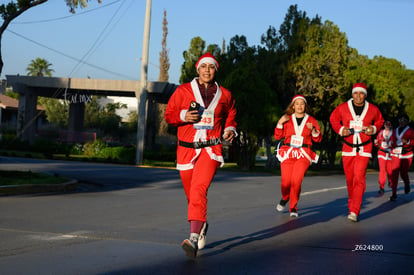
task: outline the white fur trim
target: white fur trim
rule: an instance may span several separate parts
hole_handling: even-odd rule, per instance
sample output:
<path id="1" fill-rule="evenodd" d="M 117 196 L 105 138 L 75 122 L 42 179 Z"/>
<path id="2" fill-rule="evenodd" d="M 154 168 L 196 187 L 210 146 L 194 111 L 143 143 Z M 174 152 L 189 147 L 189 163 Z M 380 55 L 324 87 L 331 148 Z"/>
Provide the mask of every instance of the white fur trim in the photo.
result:
<path id="1" fill-rule="evenodd" d="M 363 92 L 366 96 L 367 94 L 367 90 L 362 87 L 356 87 L 352 89 L 352 94 L 355 92 Z"/>
<path id="2" fill-rule="evenodd" d="M 201 65 L 201 64 L 205 64 L 205 63 L 209 64 L 213 64 L 214 65 L 216 70 L 217 70 L 217 64 L 215 60 L 216 59 L 214 59 L 210 57 L 205 57 L 203 58 L 198 61 L 197 70 L 198 70 Z"/>

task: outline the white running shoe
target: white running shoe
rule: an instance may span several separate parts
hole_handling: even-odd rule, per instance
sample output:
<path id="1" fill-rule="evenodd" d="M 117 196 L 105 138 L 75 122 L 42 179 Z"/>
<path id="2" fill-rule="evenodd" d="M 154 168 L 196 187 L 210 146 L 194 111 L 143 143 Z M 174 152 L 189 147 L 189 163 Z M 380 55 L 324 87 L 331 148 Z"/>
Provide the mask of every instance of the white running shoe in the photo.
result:
<path id="1" fill-rule="evenodd" d="M 198 241 L 198 249 L 200 249 L 200 250 L 204 248 L 206 243 L 206 236 L 208 228 L 208 224 L 206 221 L 203 225 L 201 230 L 200 233 Z"/>
<path id="2" fill-rule="evenodd" d="M 356 214 L 354 212 L 350 212 L 350 213 L 347 218 L 348 218 L 348 220 L 355 222 L 357 222 L 358 218 Z"/>
<path id="3" fill-rule="evenodd" d="M 181 243 L 182 248 L 188 257 L 195 258 L 196 258 L 198 249 L 197 241 L 195 238 L 195 240 L 191 238 L 190 239 L 186 239 Z"/>
<path id="4" fill-rule="evenodd" d="M 285 200 L 281 199 L 279 203 L 276 207 L 276 210 L 280 212 L 282 212 L 284 210 L 285 206 L 289 200 Z"/>

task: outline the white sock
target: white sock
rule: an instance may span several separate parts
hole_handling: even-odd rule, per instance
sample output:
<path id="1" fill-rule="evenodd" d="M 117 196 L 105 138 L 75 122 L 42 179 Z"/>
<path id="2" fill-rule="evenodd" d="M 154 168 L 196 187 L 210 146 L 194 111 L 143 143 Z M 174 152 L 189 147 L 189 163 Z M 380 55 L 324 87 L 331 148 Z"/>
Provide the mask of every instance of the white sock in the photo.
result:
<path id="1" fill-rule="evenodd" d="M 194 242 L 198 242 L 199 236 L 199 234 L 195 233 L 191 233 L 190 236 L 190 240 Z"/>

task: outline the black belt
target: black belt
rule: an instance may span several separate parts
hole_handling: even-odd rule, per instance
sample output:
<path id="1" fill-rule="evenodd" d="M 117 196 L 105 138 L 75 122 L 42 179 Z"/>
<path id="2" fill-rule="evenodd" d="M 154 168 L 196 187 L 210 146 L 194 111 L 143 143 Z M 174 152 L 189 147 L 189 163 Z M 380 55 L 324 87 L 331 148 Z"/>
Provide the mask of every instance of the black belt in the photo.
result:
<path id="1" fill-rule="evenodd" d="M 211 146 L 217 145 L 222 143 L 220 138 L 215 138 L 217 139 L 212 139 L 205 141 L 191 142 L 187 142 L 179 140 L 179 145 L 183 147 L 195 149 L 199 149 Z"/>
<path id="2" fill-rule="evenodd" d="M 386 153 L 390 153 L 390 151 L 387 151 L 383 149 L 380 149 L 378 150 Z"/>
<path id="3" fill-rule="evenodd" d="M 362 147 L 371 143 L 371 139 L 368 140 L 362 143 L 354 144 L 350 143 L 345 140 L 343 140 L 345 144 L 347 144 L 349 146 L 356 148 L 356 151 L 359 152 L 360 148 L 358 147 Z"/>
<path id="4" fill-rule="evenodd" d="M 345 140 L 343 140 L 345 144 L 349 145 L 347 146 L 356 147 L 361 147 L 371 143 L 371 139 L 368 140 L 362 143 L 354 144 L 350 143 Z"/>
<path id="5" fill-rule="evenodd" d="M 304 144 L 300 147 L 306 148 L 310 148 L 312 146 L 308 144 Z M 284 145 L 288 146 L 292 146 L 291 145 L 290 143 L 284 143 Z M 292 147 L 294 147 L 293 145 Z"/>

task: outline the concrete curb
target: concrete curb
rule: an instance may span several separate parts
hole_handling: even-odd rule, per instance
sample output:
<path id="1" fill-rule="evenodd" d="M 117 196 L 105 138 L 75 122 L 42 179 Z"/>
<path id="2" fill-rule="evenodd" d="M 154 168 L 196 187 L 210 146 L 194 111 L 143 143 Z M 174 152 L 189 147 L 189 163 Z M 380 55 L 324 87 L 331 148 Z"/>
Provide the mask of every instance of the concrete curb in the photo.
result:
<path id="1" fill-rule="evenodd" d="M 73 191 L 77 189 L 78 181 L 76 180 L 70 180 L 66 182 L 61 184 L 46 184 L 24 185 L 1 186 L 0 187 L 0 195 L 13 195 L 30 194 L 41 193 L 62 192 Z"/>

